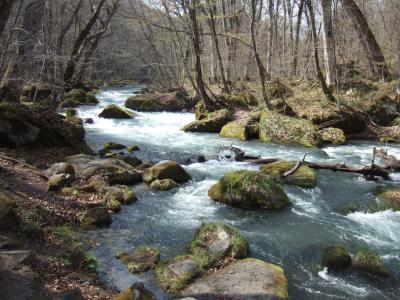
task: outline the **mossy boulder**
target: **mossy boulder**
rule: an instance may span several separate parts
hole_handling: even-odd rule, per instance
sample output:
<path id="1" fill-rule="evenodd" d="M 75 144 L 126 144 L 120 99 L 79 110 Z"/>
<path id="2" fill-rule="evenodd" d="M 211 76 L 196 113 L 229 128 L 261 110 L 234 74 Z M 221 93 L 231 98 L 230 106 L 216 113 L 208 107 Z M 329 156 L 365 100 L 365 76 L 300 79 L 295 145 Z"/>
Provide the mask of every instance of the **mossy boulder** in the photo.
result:
<path id="1" fill-rule="evenodd" d="M 99 102 L 93 93 L 86 91 L 83 89 L 73 89 L 66 93 L 65 93 L 60 104 L 60 107 L 65 108 L 71 107 L 72 108 L 82 105 L 95 105 L 99 103 Z"/>
<path id="2" fill-rule="evenodd" d="M 283 189 L 278 185 L 272 177 L 261 172 L 242 170 L 226 173 L 219 181 L 209 189 L 208 194 L 213 200 L 237 207 L 248 208 L 260 208 L 270 210 L 276 210 L 284 208 L 292 204 Z"/>
<path id="3" fill-rule="evenodd" d="M 116 256 L 125 264 L 130 272 L 134 273 L 138 273 L 143 272 L 155 267 L 155 265 L 159 262 L 160 258 L 160 253 L 158 249 L 153 247 L 145 246 L 140 246 L 135 249 L 130 255 L 125 252 L 120 253 Z"/>
<path id="4" fill-rule="evenodd" d="M 253 117 L 248 117 L 243 119 L 231 122 L 222 127 L 220 132 L 220 136 L 227 138 L 233 138 L 241 140 L 246 141 L 253 138 L 257 138 L 259 134 L 259 128 L 257 119 Z"/>
<path id="5" fill-rule="evenodd" d="M 320 129 L 319 133 L 324 144 L 342 145 L 346 142 L 346 138 L 344 133 L 342 129 L 329 127 L 321 130 Z"/>
<path id="6" fill-rule="evenodd" d="M 383 263 L 381 259 L 378 254 L 374 251 L 368 249 L 364 249 L 359 251 L 352 259 L 352 264 L 354 268 L 362 272 L 368 273 L 374 275 L 383 277 L 387 277 L 390 275 L 389 271 Z"/>
<path id="7" fill-rule="evenodd" d="M 179 256 L 166 261 L 163 261 L 158 264 L 155 269 L 155 276 L 157 284 L 166 291 L 170 293 L 175 293 L 185 287 L 189 283 L 201 272 L 199 265 L 194 256 L 188 255 L 182 255 L 184 256 Z"/>
<path id="8" fill-rule="evenodd" d="M 105 201 L 113 201 L 111 200 L 117 201 L 123 204 L 130 204 L 138 200 L 135 193 L 132 187 L 123 185 L 112 185 L 114 186 L 104 188 L 105 192 L 104 198 L 108 200 Z"/>
<path id="9" fill-rule="evenodd" d="M 383 126 L 387 126 L 391 124 L 398 116 L 399 105 L 400 103 L 386 95 L 376 95 L 370 106 L 368 107 L 367 112 L 373 122 L 379 125 Z"/>
<path id="10" fill-rule="evenodd" d="M 133 156 L 124 156 L 122 159 L 124 162 L 134 167 L 136 167 L 142 164 L 143 163 L 141 159 L 137 157 Z"/>
<path id="11" fill-rule="evenodd" d="M 195 105 L 187 93 L 182 87 L 171 92 L 163 93 L 156 92 L 133 96 L 127 99 L 125 103 L 125 107 L 136 111 L 155 112 L 161 111 L 176 112 L 192 109 Z"/>
<path id="12" fill-rule="evenodd" d="M 0 230 L 4 230 L 13 229 L 18 223 L 18 219 L 17 214 L 15 208 L 16 206 L 15 202 L 11 198 L 6 195 L 2 193 L 0 193 Z"/>
<path id="13" fill-rule="evenodd" d="M 315 173 L 312 169 L 305 165 L 301 165 L 294 173 L 284 178 L 280 178 L 285 173 L 291 170 L 295 167 L 296 163 L 288 161 L 278 161 L 271 163 L 267 164 L 260 167 L 260 171 L 273 177 L 277 179 L 281 179 L 285 183 L 294 185 L 305 188 L 312 188 L 316 186 L 316 177 Z"/>
<path id="14" fill-rule="evenodd" d="M 60 173 L 62 174 L 57 174 L 52 176 L 48 179 L 47 186 L 47 190 L 50 191 L 55 191 L 60 190 L 65 187 L 71 185 L 71 184 L 74 180 L 73 176 L 69 175 L 71 174 L 64 173 Z"/>
<path id="15" fill-rule="evenodd" d="M 21 97 L 21 102 L 31 102 L 40 103 L 47 100 L 51 101 L 51 96 L 56 94 L 56 93 L 53 88 L 49 85 L 45 84 L 28 84 L 23 87 L 23 89 Z"/>
<path id="16" fill-rule="evenodd" d="M 117 170 L 107 174 L 107 178 L 108 182 L 112 185 L 131 185 L 136 184 L 142 182 L 142 175 L 138 172 L 135 170 Z"/>
<path id="17" fill-rule="evenodd" d="M 58 163 L 55 163 L 51 165 L 50 166 L 45 172 L 46 176 L 50 177 L 54 175 L 61 174 L 65 173 L 71 175 L 72 178 L 75 178 L 75 171 L 72 165 L 68 163 L 62 162 Z"/>
<path id="18" fill-rule="evenodd" d="M 77 116 L 77 110 L 74 108 L 67 108 L 63 111 L 65 111 L 65 114 L 67 118 L 69 117 L 73 117 Z"/>
<path id="19" fill-rule="evenodd" d="M 233 120 L 232 114 L 228 109 L 224 109 L 209 113 L 206 118 L 202 118 L 201 120 L 197 120 L 190 123 L 184 126 L 182 130 L 186 132 L 200 132 L 219 133 L 224 125 Z"/>
<path id="20" fill-rule="evenodd" d="M 180 185 L 173 180 L 171 179 L 163 179 L 159 180 L 157 179 L 150 184 L 150 187 L 155 190 L 162 191 L 167 191 L 179 186 Z"/>
<path id="21" fill-rule="evenodd" d="M 99 117 L 105 118 L 120 119 L 133 119 L 135 115 L 134 113 L 127 110 L 115 104 L 109 104 L 111 105 L 106 106 L 99 115 Z"/>
<path id="22" fill-rule="evenodd" d="M 101 227 L 108 226 L 112 221 L 111 216 L 106 206 L 98 206 L 96 207 L 92 207 L 85 210 L 82 214 L 80 221 L 81 226 L 85 228 L 96 227 Z"/>
<path id="23" fill-rule="evenodd" d="M 83 122 L 81 118 L 74 116 L 70 116 L 72 117 L 67 117 L 65 118 L 65 122 L 71 123 L 72 124 L 76 126 L 83 126 Z"/>
<path id="24" fill-rule="evenodd" d="M 135 283 L 129 288 L 120 293 L 112 299 L 115 300 L 156 300 L 156 297 L 148 290 L 147 290 L 142 282 L 139 282 Z"/>
<path id="25" fill-rule="evenodd" d="M 128 152 L 132 153 L 131 152 L 139 151 L 140 149 L 137 145 L 133 144 L 131 146 L 130 144 L 127 148 Z"/>
<path id="26" fill-rule="evenodd" d="M 347 251 L 343 246 L 339 245 L 333 245 L 326 248 L 323 255 L 322 264 L 330 269 L 337 271 L 348 267 L 351 265 L 351 257 Z"/>
<path id="27" fill-rule="evenodd" d="M 236 229 L 222 223 L 212 223 L 208 224 L 203 224 L 195 233 L 191 243 L 191 251 L 199 263 L 201 268 L 207 269 L 208 268 L 219 261 L 224 259 L 227 257 L 235 259 L 239 259 L 247 257 L 249 253 L 249 244 L 242 234 Z"/>
<path id="28" fill-rule="evenodd" d="M 145 170 L 142 176 L 144 182 L 149 183 L 153 182 L 154 180 L 171 179 L 178 183 L 182 183 L 187 181 L 191 179 L 191 177 L 185 170 L 181 165 L 174 161 L 166 160 L 167 161 L 162 161 L 152 166 Z"/>
<path id="29" fill-rule="evenodd" d="M 106 142 L 103 149 L 110 150 L 119 150 L 127 148 L 125 147 L 127 146 L 118 143 L 110 142 Z"/>
<path id="30" fill-rule="evenodd" d="M 394 187 L 389 187 L 387 188 L 379 188 L 376 190 L 378 206 L 382 209 L 381 210 L 391 209 L 395 211 L 400 211 L 400 188 Z"/>
<path id="31" fill-rule="evenodd" d="M 307 147 L 317 147 L 322 145 L 322 141 L 320 136 L 318 133 L 318 127 L 313 124 L 309 121 L 302 119 L 287 116 L 271 111 L 264 111 L 261 115 L 259 126 L 259 137 L 262 142 L 271 142 L 283 144 L 298 144 Z"/>
<path id="32" fill-rule="evenodd" d="M 195 116 L 196 120 L 201 120 L 207 118 L 208 112 L 206 108 L 204 100 L 200 100 L 195 106 Z"/>
<path id="33" fill-rule="evenodd" d="M 258 259 L 251 258 L 247 258 L 232 263 L 218 271 L 196 280 L 181 292 L 178 294 L 182 297 L 192 297 L 195 299 L 203 299 L 204 296 L 208 299 L 288 299 L 288 282 L 283 269 L 279 266 L 268 263 Z"/>

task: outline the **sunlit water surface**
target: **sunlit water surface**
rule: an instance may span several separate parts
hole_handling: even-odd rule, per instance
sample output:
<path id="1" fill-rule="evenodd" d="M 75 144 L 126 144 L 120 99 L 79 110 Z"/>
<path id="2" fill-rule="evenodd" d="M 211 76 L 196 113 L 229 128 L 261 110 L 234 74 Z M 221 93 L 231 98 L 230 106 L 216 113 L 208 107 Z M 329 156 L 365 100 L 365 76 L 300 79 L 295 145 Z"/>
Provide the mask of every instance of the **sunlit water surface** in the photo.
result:
<path id="1" fill-rule="evenodd" d="M 350 164 L 370 164 L 372 149 L 375 144 L 368 142 L 353 142 L 343 146 L 332 146 L 316 150 L 299 147 L 260 143 L 256 141 L 246 142 L 222 138 L 215 134 L 204 134 L 186 133 L 180 130 L 182 126 L 194 120 L 194 113 L 138 113 L 134 120 L 117 120 L 97 118 L 103 107 L 113 102 L 120 105 L 140 87 L 104 89 L 98 97 L 101 102 L 98 106 L 82 108 L 79 116 L 93 118 L 94 124 L 86 125 L 87 140 L 92 149 L 99 150 L 107 140 L 127 144 L 137 144 L 142 150 L 136 153 L 140 158 L 156 162 L 165 159 L 172 159 L 184 164 L 190 159 L 201 154 L 210 159 L 205 163 L 184 166 L 194 179 L 169 192 L 153 192 L 143 185 L 135 187 L 139 200 L 135 204 L 123 207 L 121 213 L 113 215 L 113 224 L 108 228 L 83 233 L 86 237 L 96 242 L 92 250 L 99 260 L 99 270 L 105 282 L 120 289 L 126 288 L 136 281 L 142 281 L 161 299 L 169 299 L 153 282 L 153 270 L 140 275 L 132 275 L 114 255 L 121 250 L 130 251 L 140 244 L 153 245 L 161 249 L 162 259 L 184 253 L 194 230 L 203 222 L 219 220 L 238 228 L 250 242 L 252 256 L 280 265 L 284 268 L 288 280 L 291 299 L 400 299 L 400 212 L 386 211 L 371 214 L 358 212 L 346 216 L 341 214 L 342 206 L 349 201 L 367 201 L 374 198 L 373 191 L 378 184 L 399 185 L 400 176 L 394 175 L 392 182 L 371 182 L 358 175 L 325 171 L 317 171 L 317 189 L 303 189 L 292 186 L 283 186 L 294 205 L 282 211 L 270 212 L 233 208 L 212 201 L 207 195 L 208 188 L 227 172 L 240 169 L 257 169 L 257 166 L 245 163 L 220 162 L 214 158 L 222 146 L 236 145 L 250 154 L 299 160 L 308 152 L 307 160 L 333 162 L 338 161 Z M 353 271 L 331 273 L 319 266 L 321 248 L 332 243 L 343 243 L 353 255 L 360 247 L 369 247 L 377 251 L 391 271 L 392 277 L 382 280 L 363 276 Z M 400 157 L 400 145 L 391 145 L 387 147 L 390 153 Z"/>

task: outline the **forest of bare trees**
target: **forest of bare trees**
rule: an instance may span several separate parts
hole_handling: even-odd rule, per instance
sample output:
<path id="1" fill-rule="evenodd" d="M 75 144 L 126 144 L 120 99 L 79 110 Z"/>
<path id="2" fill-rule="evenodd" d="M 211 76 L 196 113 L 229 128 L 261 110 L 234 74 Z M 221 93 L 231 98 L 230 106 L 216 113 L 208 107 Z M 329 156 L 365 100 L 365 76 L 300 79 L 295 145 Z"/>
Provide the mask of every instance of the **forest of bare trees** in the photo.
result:
<path id="1" fill-rule="evenodd" d="M 324 0 L 320 1 L 304 0 L 252 0 L 248 1 L 232 0 L 188 0 L 180 1 L 170 0 L 148 1 L 126 0 L 77 0 L 73 1 L 25 0 L 7 0 L 1 2 L 0 31 L 1 37 L 0 60 L 0 73 L 2 85 L 22 86 L 26 84 L 49 83 L 56 87 L 74 86 L 84 81 L 97 79 L 103 81 L 119 79 L 150 81 L 167 88 L 188 84 L 204 99 L 211 98 L 207 85 L 218 84 L 222 91 L 229 93 L 235 83 L 242 81 L 258 82 L 264 101 L 268 100 L 266 89 L 267 82 L 275 78 L 289 80 L 318 79 L 324 92 L 328 97 L 332 91 L 346 81 L 346 67 L 351 66 L 360 70 L 365 78 L 387 81 L 397 76 L 400 51 L 399 23 L 400 3 L 395 0 Z"/>

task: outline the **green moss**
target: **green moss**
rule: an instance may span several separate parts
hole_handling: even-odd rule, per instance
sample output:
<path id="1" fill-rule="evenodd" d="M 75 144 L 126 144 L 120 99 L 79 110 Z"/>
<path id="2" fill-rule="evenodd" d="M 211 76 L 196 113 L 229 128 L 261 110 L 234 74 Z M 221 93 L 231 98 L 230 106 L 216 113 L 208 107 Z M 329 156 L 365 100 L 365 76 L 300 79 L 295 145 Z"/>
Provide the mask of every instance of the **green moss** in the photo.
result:
<path id="1" fill-rule="evenodd" d="M 158 249 L 153 247 L 145 246 L 138 246 L 131 255 L 124 253 L 118 254 L 117 258 L 121 259 L 121 260 L 127 267 L 130 272 L 134 273 L 138 273 L 143 272 L 151 268 L 154 268 L 157 263 L 159 262 L 160 258 L 160 253 Z"/>
<path id="2" fill-rule="evenodd" d="M 83 211 L 80 221 L 81 226 L 85 228 L 100 227 L 106 226 L 110 224 L 111 224 L 112 220 L 107 208 L 103 206 L 99 206 L 97 207 L 89 208 Z"/>
<path id="3" fill-rule="evenodd" d="M 377 203 L 381 211 L 382 210 L 391 209 L 395 211 L 400 211 L 400 188 L 394 187 L 390 187 L 388 188 L 382 188 L 377 190 Z"/>
<path id="4" fill-rule="evenodd" d="M 291 204 L 291 203 L 283 189 L 273 180 L 273 178 L 260 172 L 242 170 L 226 173 L 218 182 L 209 189 L 208 194 L 213 200 L 235 206 L 245 208 L 260 208 L 272 210 L 281 209 Z"/>
<path id="5" fill-rule="evenodd" d="M 65 121 L 72 124 L 76 126 L 82 126 L 83 124 L 82 120 L 80 118 L 73 116 L 69 117 L 67 117 L 66 116 Z"/>
<path id="6" fill-rule="evenodd" d="M 305 188 L 314 188 L 316 185 L 316 177 L 315 173 L 312 169 L 305 165 L 301 165 L 294 173 L 282 179 L 284 183 L 290 184 Z M 296 162 L 284 161 L 278 161 L 273 163 L 267 164 L 260 167 L 260 171 L 273 177 L 280 180 L 282 175 L 290 170 L 295 166 Z"/>
<path id="7" fill-rule="evenodd" d="M 118 143 L 110 142 L 106 142 L 104 145 L 103 149 L 112 150 L 119 150 L 127 148 L 125 147 L 127 146 Z"/>
<path id="8" fill-rule="evenodd" d="M 107 106 L 106 106 L 103 110 L 99 115 L 99 117 L 105 118 L 122 119 L 132 119 L 136 116 L 135 115 L 134 113 L 115 104 L 111 104 Z"/>
<path id="9" fill-rule="evenodd" d="M 381 259 L 378 254 L 374 251 L 369 249 L 363 249 L 358 252 L 353 258 L 353 267 L 360 271 L 368 273 L 374 275 L 378 276 L 387 277 L 390 275 L 389 271 L 383 263 Z"/>
<path id="10" fill-rule="evenodd" d="M 150 185 L 152 189 L 162 191 L 167 191 L 174 188 L 180 186 L 174 180 L 170 179 L 163 179 L 161 180 L 157 180 L 153 181 Z"/>
<path id="11" fill-rule="evenodd" d="M 319 133 L 324 143 L 328 144 L 341 145 L 345 143 L 346 142 L 346 138 L 344 134 L 343 130 L 342 130 L 338 128 L 333 128 L 329 127 L 331 128 L 326 128 L 319 131 Z"/>
<path id="12" fill-rule="evenodd" d="M 252 138 L 254 138 L 258 136 L 258 122 L 253 118 L 249 117 L 244 119 L 236 121 L 231 122 L 227 124 L 223 127 L 222 128 L 220 132 L 220 136 L 227 138 L 235 138 L 244 141 L 246 141 Z"/>
<path id="13" fill-rule="evenodd" d="M 73 108 L 66 108 L 65 111 L 66 117 L 75 117 L 77 114 L 77 110 Z"/>
<path id="14" fill-rule="evenodd" d="M 140 149 L 137 145 L 133 144 L 131 146 L 130 144 L 127 148 L 128 152 L 133 153 L 131 152 L 139 151 Z"/>
<path id="15" fill-rule="evenodd" d="M 188 132 L 202 132 L 219 133 L 224 125 L 233 120 L 232 112 L 226 109 L 222 109 L 211 113 L 207 113 L 206 117 L 201 119 L 202 120 L 197 120 L 186 125 L 182 129 L 183 131 Z"/>
<path id="16" fill-rule="evenodd" d="M 351 263 L 351 258 L 349 254 L 345 248 L 343 246 L 339 245 L 334 245 L 327 248 L 324 254 L 322 264 L 330 269 L 337 271 L 344 268 L 348 267 Z"/>

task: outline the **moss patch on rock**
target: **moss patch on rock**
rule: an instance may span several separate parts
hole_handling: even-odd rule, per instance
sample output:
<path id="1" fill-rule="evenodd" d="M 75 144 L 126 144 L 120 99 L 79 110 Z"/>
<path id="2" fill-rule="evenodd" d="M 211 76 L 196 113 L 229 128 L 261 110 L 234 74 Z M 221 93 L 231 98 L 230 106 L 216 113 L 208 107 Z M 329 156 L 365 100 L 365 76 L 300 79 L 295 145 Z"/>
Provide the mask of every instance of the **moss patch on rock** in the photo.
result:
<path id="1" fill-rule="evenodd" d="M 151 268 L 154 268 L 157 263 L 159 262 L 160 258 L 160 253 L 158 249 L 153 247 L 145 246 L 138 246 L 130 255 L 125 252 L 119 253 L 117 256 L 127 267 L 131 273 L 138 273 L 146 271 Z"/>
<path id="2" fill-rule="evenodd" d="M 323 142 L 326 144 L 341 145 L 345 143 L 346 142 L 346 138 L 342 129 L 329 127 L 321 130 L 320 129 L 319 133 Z"/>
<path id="3" fill-rule="evenodd" d="M 264 111 L 261 115 L 259 126 L 259 137 L 262 142 L 271 142 L 283 144 L 298 144 L 307 147 L 317 147 L 322 145 L 322 141 L 320 135 L 319 136 L 317 126 L 306 120 L 287 116 L 271 111 Z"/>
<path id="4" fill-rule="evenodd" d="M 294 173 L 282 179 L 281 180 L 285 183 L 294 185 L 305 188 L 312 188 L 316 186 L 316 177 L 315 173 L 312 169 L 305 165 L 301 165 Z M 294 168 L 296 164 L 295 162 L 285 161 L 280 161 L 268 164 L 267 164 L 260 167 L 260 171 L 273 177 L 279 180 L 283 174 Z"/>
<path id="5" fill-rule="evenodd" d="M 324 256 L 323 254 L 322 264 L 330 269 L 337 271 L 346 268 L 351 265 L 351 257 L 345 248 L 341 245 L 333 245 L 328 247 L 325 251 Z"/>
<path id="6" fill-rule="evenodd" d="M 106 142 L 104 145 L 103 149 L 110 150 L 121 150 L 126 148 L 126 146 L 122 144 L 111 142 Z"/>
<path id="7" fill-rule="evenodd" d="M 178 183 L 182 183 L 187 181 L 191 179 L 191 177 L 185 170 L 181 165 L 174 161 L 162 161 L 146 169 L 142 176 L 144 182 L 149 183 L 153 182 L 154 180 L 171 179 Z"/>
<path id="8" fill-rule="evenodd" d="M 74 89 L 65 94 L 60 104 L 60 107 L 65 108 L 71 107 L 72 108 L 82 105 L 95 105 L 99 103 L 99 102 L 93 93 L 85 91 L 86 90 L 80 89 Z"/>
<path id="9" fill-rule="evenodd" d="M 173 180 L 171 179 L 165 179 L 159 180 L 157 179 L 150 184 L 150 187 L 155 190 L 162 191 L 167 191 L 179 186 L 180 185 Z"/>
<path id="10" fill-rule="evenodd" d="M 136 116 L 135 115 L 134 113 L 115 104 L 111 104 L 107 106 L 103 109 L 103 110 L 99 115 L 99 117 L 103 118 L 122 119 L 132 119 Z"/>
<path id="11" fill-rule="evenodd" d="M 245 208 L 259 208 L 271 210 L 275 210 L 284 208 L 290 205 L 291 203 L 285 192 L 283 190 L 274 180 L 271 176 L 255 171 L 240 170 L 238 171 L 230 172 L 226 174 L 220 179 L 218 183 L 214 185 L 209 189 L 208 194 L 213 200 L 233 206 Z"/>
<path id="12" fill-rule="evenodd" d="M 200 132 L 219 133 L 224 125 L 233 120 L 232 114 L 228 109 L 223 109 L 207 114 L 207 117 L 192 122 L 184 126 L 182 130 L 186 132 Z"/>
<path id="13" fill-rule="evenodd" d="M 357 252 L 357 254 L 353 257 L 352 262 L 353 267 L 359 271 L 382 277 L 387 277 L 390 275 L 389 271 L 382 261 L 378 254 L 376 252 L 369 249 L 364 249 Z"/>
<path id="14" fill-rule="evenodd" d="M 257 138 L 259 133 L 259 129 L 258 122 L 257 118 L 250 116 L 249 117 L 239 120 L 231 122 L 222 127 L 220 132 L 220 136 L 227 138 L 233 138 L 241 140 L 246 141 L 253 138 Z"/>
<path id="15" fill-rule="evenodd" d="M 100 227 L 108 226 L 112 221 L 111 216 L 108 210 L 105 206 L 97 206 L 99 207 L 95 207 L 89 208 L 84 211 L 83 211 L 82 215 L 80 219 L 80 223 L 83 228 Z"/>

